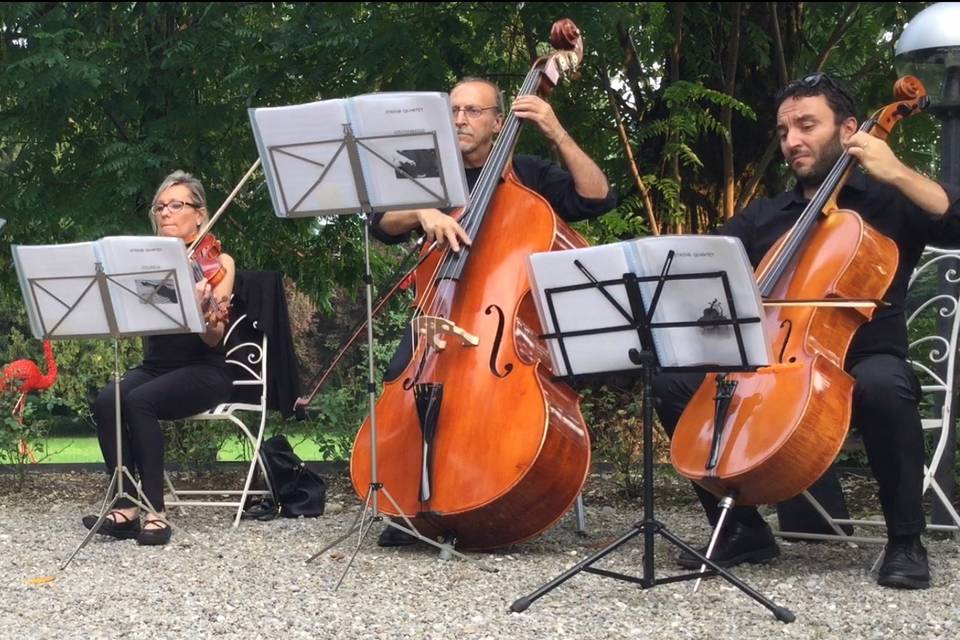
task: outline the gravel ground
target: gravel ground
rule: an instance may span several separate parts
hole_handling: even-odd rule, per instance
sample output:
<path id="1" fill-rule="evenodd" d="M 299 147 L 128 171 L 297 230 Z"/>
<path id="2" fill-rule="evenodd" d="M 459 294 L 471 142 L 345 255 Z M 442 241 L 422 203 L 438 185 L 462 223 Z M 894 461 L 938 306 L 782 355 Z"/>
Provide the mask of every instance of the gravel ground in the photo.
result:
<path id="1" fill-rule="evenodd" d="M 98 474 L 44 474 L 31 477 L 22 493 L 13 492 L 11 476 L 0 476 L 0 638 L 174 638 L 178 637 L 401 638 L 712 638 L 960 638 L 960 614 L 956 586 L 960 577 L 960 548 L 955 540 L 927 538 L 934 581 L 929 591 L 909 592 L 879 588 L 869 572 L 878 547 L 853 548 L 834 544 L 781 543 L 782 556 L 772 564 L 737 568 L 739 577 L 798 616 L 795 623 L 781 624 L 766 610 L 722 580 L 710 580 L 694 595 L 689 582 L 642 590 L 633 584 L 581 573 L 519 614 L 511 613 L 508 605 L 628 530 L 642 513 L 639 503 L 619 498 L 609 477 L 591 476 L 585 489 L 589 536 L 577 536 L 571 514 L 537 540 L 492 554 L 471 554 L 499 571 L 488 574 L 476 562 L 440 561 L 429 547 L 383 550 L 373 544 L 380 524 L 367 537 L 339 592 L 331 590 L 345 566 L 356 537 L 308 565 L 303 561 L 350 526 L 360 507 L 345 478 L 329 478 L 328 513 L 319 519 L 243 523 L 234 531 L 224 509 L 196 509 L 173 516 L 178 529 L 167 547 L 150 548 L 97 536 L 64 572 L 58 566 L 84 537 L 80 516 L 97 510 L 105 486 Z M 681 538 L 700 543 L 708 534 L 686 484 L 666 473 L 657 479 L 657 517 Z M 600 566 L 636 575 L 641 572 L 642 538 L 637 538 L 606 558 Z M 675 550 L 658 540 L 655 557 L 658 577 L 674 574 Z M 41 576 L 53 580 L 34 585 Z"/>

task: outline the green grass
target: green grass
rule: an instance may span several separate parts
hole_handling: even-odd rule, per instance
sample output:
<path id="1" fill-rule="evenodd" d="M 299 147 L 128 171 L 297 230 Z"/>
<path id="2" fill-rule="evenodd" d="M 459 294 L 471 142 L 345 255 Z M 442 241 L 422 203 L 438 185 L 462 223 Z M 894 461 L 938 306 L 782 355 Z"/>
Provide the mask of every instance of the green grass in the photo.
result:
<path id="1" fill-rule="evenodd" d="M 43 439 L 43 463 L 102 463 L 103 459 L 96 437 L 78 437 L 62 436 Z M 290 434 L 289 439 L 294 448 L 295 453 L 303 460 L 310 461 L 323 460 L 316 442 L 312 439 Z M 244 455 L 242 444 L 240 438 L 229 438 L 219 452 L 217 460 L 221 462 L 238 461 L 247 459 Z"/>

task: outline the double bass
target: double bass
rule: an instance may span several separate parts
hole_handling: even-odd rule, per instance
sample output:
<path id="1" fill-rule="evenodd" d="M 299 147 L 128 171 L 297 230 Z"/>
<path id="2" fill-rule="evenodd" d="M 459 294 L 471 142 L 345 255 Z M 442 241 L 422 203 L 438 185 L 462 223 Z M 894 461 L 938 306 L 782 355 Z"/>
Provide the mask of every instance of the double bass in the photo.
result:
<path id="1" fill-rule="evenodd" d="M 586 241 L 558 218 L 544 198 L 522 185 L 512 171 L 511 154 L 521 128 L 520 119 L 510 114 L 458 221 L 474 241 L 460 252 L 435 251 L 415 269 L 415 312 L 409 328 L 417 338 L 410 363 L 396 379 L 386 383 L 374 409 L 377 420 L 378 479 L 393 500 L 380 501 L 383 514 L 408 517 L 423 535 L 453 537 L 458 549 L 491 549 L 522 541 L 548 528 L 570 508 L 580 491 L 590 466 L 590 439 L 580 411 L 578 393 L 553 378 L 526 274 L 525 259 L 530 253 L 586 246 Z M 582 40 L 572 20 L 555 22 L 549 40 L 558 51 L 536 60 L 518 95 L 546 94 L 574 63 L 582 59 Z M 356 435 L 351 457 L 351 478 L 357 494 L 364 497 L 371 483 L 369 416 Z"/>
<path id="2" fill-rule="evenodd" d="M 845 439 L 852 411 L 853 378 L 843 370 L 848 347 L 857 329 L 869 320 L 895 277 L 899 260 L 897 244 L 865 223 L 857 212 L 838 208 L 837 197 L 854 166 L 854 158 L 844 151 L 793 227 L 766 254 L 755 272 L 761 296 L 769 301 L 800 303 L 767 305 L 763 320 L 776 362 L 753 373 L 708 375 L 682 414 L 671 442 L 671 459 L 678 472 L 719 496 L 734 496 L 738 504 L 754 505 L 774 503 L 793 497 L 812 485 L 831 466 Z M 928 101 L 924 87 L 916 78 L 905 76 L 894 87 L 895 100 L 862 123 L 860 130 L 884 140 L 898 121 L 924 109 Z"/>

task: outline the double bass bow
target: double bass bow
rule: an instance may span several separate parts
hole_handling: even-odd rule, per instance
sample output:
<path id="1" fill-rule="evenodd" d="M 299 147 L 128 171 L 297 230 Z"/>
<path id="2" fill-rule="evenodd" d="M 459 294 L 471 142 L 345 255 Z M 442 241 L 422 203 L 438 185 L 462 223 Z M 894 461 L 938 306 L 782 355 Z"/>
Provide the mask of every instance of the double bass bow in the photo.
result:
<path id="1" fill-rule="evenodd" d="M 793 497 L 812 485 L 831 466 L 845 439 L 852 411 L 853 378 L 843 370 L 848 347 L 858 328 L 869 320 L 895 277 L 899 260 L 897 244 L 868 225 L 857 212 L 838 208 L 837 199 L 856 161 L 844 151 L 793 227 L 773 245 L 755 270 L 761 296 L 768 302 L 763 320 L 776 362 L 755 372 L 708 375 L 682 414 L 671 442 L 671 459 L 678 472 L 719 496 L 733 496 L 738 504 L 753 505 L 774 503 Z M 879 110 L 862 124 L 859 130 L 884 140 L 897 122 L 924 109 L 928 102 L 924 87 L 917 79 L 907 75 L 894 85 L 895 101 Z"/>
<path id="2" fill-rule="evenodd" d="M 383 514 L 408 517 L 423 534 L 453 536 L 459 549 L 489 549 L 520 542 L 548 528 L 573 504 L 585 480 L 590 460 L 589 436 L 579 409 L 579 396 L 568 386 L 552 379 L 547 349 L 538 336 L 542 333 L 530 292 L 524 260 L 530 253 L 585 246 L 585 240 L 558 218 L 543 198 L 521 184 L 513 173 L 511 159 L 522 121 L 509 113 L 459 222 L 474 241 L 468 249 L 436 251 L 415 270 L 416 298 L 411 330 L 417 339 L 410 363 L 396 379 L 386 383 L 375 408 L 377 418 L 378 479 L 393 500 L 381 502 Z M 563 20 L 553 25 L 550 43 L 559 50 L 535 61 L 518 95 L 546 94 L 582 56 L 582 39 L 573 21 Z M 371 434 L 369 417 L 357 434 L 351 456 L 351 479 L 358 495 L 365 496 L 371 484 Z"/>

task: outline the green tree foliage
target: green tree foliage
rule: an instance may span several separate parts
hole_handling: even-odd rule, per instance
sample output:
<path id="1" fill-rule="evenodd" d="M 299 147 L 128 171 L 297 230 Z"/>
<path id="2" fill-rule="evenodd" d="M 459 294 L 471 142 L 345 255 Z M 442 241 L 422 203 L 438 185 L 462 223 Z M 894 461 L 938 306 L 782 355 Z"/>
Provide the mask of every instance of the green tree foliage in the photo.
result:
<path id="1" fill-rule="evenodd" d="M 27 333 L 7 244 L 84 241 L 112 234 L 150 233 L 145 210 L 161 177 L 179 167 L 201 177 L 213 208 L 223 200 L 256 157 L 246 109 L 392 90 L 446 90 L 459 76 L 487 76 L 513 95 L 558 17 L 570 16 L 582 29 L 587 51 L 579 80 L 558 89 L 551 99 L 559 116 L 583 148 L 600 163 L 623 198 L 616 213 L 579 227 L 592 241 L 603 242 L 650 233 L 656 224 L 661 232 L 704 232 L 758 195 L 778 191 L 789 181 L 773 136 L 773 93 L 787 80 L 822 68 L 847 83 L 861 104 L 860 115 L 889 101 L 894 78 L 893 47 L 903 25 L 924 3 L 453 3 L 45 3 L 0 4 L 0 216 L 10 222 L 0 241 L 0 358 L 18 355 L 9 351 L 11 330 Z M 214 230 L 242 269 L 280 269 L 325 313 L 337 311 L 334 334 L 355 317 L 338 309 L 360 303 L 360 281 L 362 257 L 360 221 L 343 217 L 329 224 L 275 219 L 261 178 L 256 178 Z M 894 144 L 912 164 L 935 171 L 936 125 L 928 118 L 916 118 L 896 132 Z M 331 421 L 349 422 L 364 409 L 356 394 L 334 391 L 322 406 Z M 521 138 L 520 151 L 555 156 L 542 137 L 529 132 Z M 378 250 L 374 257 L 376 278 L 381 282 L 396 260 L 394 251 Z M 627 160 L 614 108 L 633 156 L 639 182 Z M 82 367 L 86 345 L 62 350 Z M 83 395 L 79 388 L 71 392 L 71 407 Z M 344 374 L 343 386 L 363 378 Z M 86 375 L 104 374 L 88 366 Z"/>

